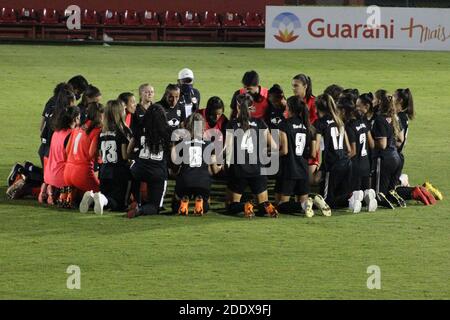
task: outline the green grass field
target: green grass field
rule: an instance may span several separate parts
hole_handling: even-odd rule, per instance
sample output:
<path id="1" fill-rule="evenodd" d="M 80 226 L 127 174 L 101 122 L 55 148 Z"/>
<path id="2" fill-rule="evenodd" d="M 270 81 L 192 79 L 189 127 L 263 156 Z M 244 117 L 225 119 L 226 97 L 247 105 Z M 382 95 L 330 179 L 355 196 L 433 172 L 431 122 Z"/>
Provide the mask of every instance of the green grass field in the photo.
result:
<path id="1" fill-rule="evenodd" d="M 283 216 L 279 219 L 257 218 L 249 220 L 217 214 L 224 206 L 218 190 L 214 195 L 213 211 L 203 218 L 162 216 L 146 217 L 128 220 L 117 214 L 98 216 L 40 206 L 34 201 L 9 201 L 5 195 L 6 178 L 13 163 L 29 160 L 38 164 L 39 128 L 42 109 L 57 82 L 68 80 L 74 74 L 82 74 L 103 91 L 103 103 L 124 91 L 136 92 L 139 84 L 149 82 L 155 86 L 159 99 L 166 84 L 175 81 L 179 68 L 190 67 L 195 71 L 196 87 L 201 90 L 203 105 L 211 95 L 219 95 L 228 104 L 245 70 L 254 69 L 259 72 L 265 87 L 278 82 L 290 93 L 290 78 L 301 72 L 312 76 L 314 94 L 319 94 L 328 84 L 337 83 L 346 87 L 358 87 L 362 92 L 384 88 L 390 91 L 408 86 L 414 94 L 418 118 L 411 122 L 406 155 L 406 171 L 412 183 L 433 182 L 446 196 L 450 196 L 449 170 L 450 140 L 448 123 L 450 114 L 450 53 L 439 52 L 335 51 L 283 51 L 248 48 L 128 47 L 83 47 L 0 45 L 0 132 L 1 140 L 0 163 L 0 252 L 0 299 L 450 299 L 450 206 L 447 198 L 433 207 L 424 207 L 413 202 L 406 209 L 380 210 L 374 214 L 362 213 L 356 215 L 341 211 L 328 218 L 317 216 L 311 219 Z M 77 264 L 81 269 L 81 290 L 66 289 L 66 267 Z M 367 290 L 367 268 L 372 264 L 381 268 L 381 290 Z"/>

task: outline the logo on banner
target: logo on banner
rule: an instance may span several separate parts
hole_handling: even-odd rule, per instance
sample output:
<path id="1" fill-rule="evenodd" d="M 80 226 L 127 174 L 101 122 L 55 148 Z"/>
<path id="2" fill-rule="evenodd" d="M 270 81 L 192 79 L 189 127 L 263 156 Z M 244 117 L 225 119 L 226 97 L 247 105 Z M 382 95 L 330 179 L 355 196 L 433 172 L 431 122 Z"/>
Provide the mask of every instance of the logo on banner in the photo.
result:
<path id="1" fill-rule="evenodd" d="M 295 41 L 300 35 L 295 33 L 301 28 L 301 23 L 299 19 L 295 14 L 288 12 L 283 12 L 275 17 L 272 24 L 272 28 L 278 29 L 278 33 L 273 36 L 279 41 L 283 43 L 287 43 Z"/>

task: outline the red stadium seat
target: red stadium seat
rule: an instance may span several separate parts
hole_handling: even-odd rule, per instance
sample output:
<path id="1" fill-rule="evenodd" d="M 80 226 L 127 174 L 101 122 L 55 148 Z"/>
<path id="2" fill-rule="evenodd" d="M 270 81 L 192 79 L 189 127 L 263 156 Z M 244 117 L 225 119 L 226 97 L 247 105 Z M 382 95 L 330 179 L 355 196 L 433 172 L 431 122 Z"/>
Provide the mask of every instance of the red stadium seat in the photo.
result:
<path id="1" fill-rule="evenodd" d="M 40 11 L 40 22 L 43 24 L 58 24 L 60 21 L 59 14 L 56 10 L 52 9 L 44 9 Z"/>
<path id="2" fill-rule="evenodd" d="M 201 27 L 200 18 L 197 12 L 187 11 L 186 11 L 184 15 L 182 17 L 182 22 L 183 26 L 188 27 Z"/>
<path id="3" fill-rule="evenodd" d="M 82 25 L 98 25 L 99 23 L 99 18 L 97 13 L 95 10 L 91 10 L 85 9 L 83 13 L 82 12 L 81 21 Z"/>
<path id="4" fill-rule="evenodd" d="M 251 27 L 260 27 L 264 26 L 262 17 L 257 13 L 253 13 L 247 12 L 245 16 L 244 23 L 246 26 Z"/>
<path id="5" fill-rule="evenodd" d="M 36 13 L 34 9 L 26 8 L 22 8 L 19 14 L 18 21 L 24 23 L 36 23 L 37 21 L 37 17 Z"/>
<path id="6" fill-rule="evenodd" d="M 120 17 L 120 16 L 117 11 L 107 10 L 106 10 L 103 15 L 102 18 L 102 23 L 105 25 L 110 25 L 114 26 L 119 25 L 121 24 Z"/>
<path id="7" fill-rule="evenodd" d="M 181 18 L 179 13 L 174 11 L 167 11 L 166 10 L 164 23 L 166 27 L 177 27 L 181 26 Z"/>
<path id="8" fill-rule="evenodd" d="M 242 20 L 241 16 L 236 13 L 231 13 L 227 12 L 224 16 L 222 22 L 223 26 L 226 27 L 237 27 L 242 26 Z"/>
<path id="9" fill-rule="evenodd" d="M 123 24 L 129 26 L 137 26 L 141 24 L 139 16 L 136 11 L 125 10 L 123 17 Z"/>
<path id="10" fill-rule="evenodd" d="M 212 12 L 207 11 L 202 14 L 202 20 L 201 18 L 202 26 L 205 27 L 220 27 L 220 23 L 219 16 L 216 14 L 218 13 Z"/>
<path id="11" fill-rule="evenodd" d="M 16 23 L 17 21 L 17 16 L 15 10 L 11 8 L 2 8 L 0 16 L 0 23 Z"/>
<path id="12" fill-rule="evenodd" d="M 141 21 L 143 25 L 148 26 L 159 26 L 160 24 L 159 17 L 157 13 L 155 12 L 146 10 L 146 11 L 141 14 Z"/>

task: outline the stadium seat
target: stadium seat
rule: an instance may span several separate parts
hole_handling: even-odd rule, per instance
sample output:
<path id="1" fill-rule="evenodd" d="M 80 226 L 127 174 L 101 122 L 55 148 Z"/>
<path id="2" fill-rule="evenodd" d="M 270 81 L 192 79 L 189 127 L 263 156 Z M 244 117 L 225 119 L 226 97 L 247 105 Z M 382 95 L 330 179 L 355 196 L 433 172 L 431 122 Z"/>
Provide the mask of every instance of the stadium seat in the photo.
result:
<path id="1" fill-rule="evenodd" d="M 48 9 L 44 8 L 46 9 L 41 10 L 39 16 L 40 14 L 40 22 L 43 24 L 58 24 L 60 21 L 59 14 L 56 10 L 52 9 Z"/>
<path id="2" fill-rule="evenodd" d="M 187 11 L 183 14 L 182 18 L 182 22 L 183 26 L 188 27 L 201 27 L 200 18 L 197 12 Z"/>
<path id="3" fill-rule="evenodd" d="M 130 26 L 137 26 L 141 24 L 141 22 L 138 13 L 135 11 L 126 10 L 123 15 L 123 25 Z"/>
<path id="4" fill-rule="evenodd" d="M 85 9 L 82 15 L 81 20 L 82 25 L 98 25 L 99 23 L 99 18 L 97 13 L 95 10 L 91 10 Z"/>
<path id="5" fill-rule="evenodd" d="M 165 16 L 164 25 L 167 27 L 177 27 L 181 26 L 181 18 L 179 13 L 174 11 L 166 11 Z"/>
<path id="6" fill-rule="evenodd" d="M 263 20 L 260 14 L 247 12 L 245 16 L 244 23 L 246 26 L 251 27 L 261 27 L 265 24 L 263 24 Z"/>
<path id="7" fill-rule="evenodd" d="M 223 16 L 222 23 L 222 25 L 225 27 L 237 27 L 242 26 L 242 19 L 240 15 L 236 13 L 232 13 L 228 12 Z"/>
<path id="8" fill-rule="evenodd" d="M 218 16 L 217 13 L 207 11 L 202 14 L 201 22 L 203 27 L 220 27 L 220 21 Z"/>
<path id="9" fill-rule="evenodd" d="M 105 11 L 102 17 L 102 23 L 105 25 L 116 26 L 121 24 L 120 17 L 120 16 L 117 11 L 113 11 L 108 9 L 108 10 Z"/>
<path id="10" fill-rule="evenodd" d="M 36 13 L 34 9 L 26 8 L 22 8 L 21 10 L 18 18 L 19 22 L 26 23 L 31 23 L 33 24 L 37 22 L 37 17 Z"/>
<path id="11" fill-rule="evenodd" d="M 145 10 L 141 15 L 141 21 L 143 25 L 148 26 L 160 26 L 160 23 L 158 14 L 156 12 Z"/>
<path id="12" fill-rule="evenodd" d="M 8 24 L 17 22 L 17 16 L 15 10 L 11 8 L 2 8 L 0 16 L 0 23 L 4 23 L 4 24 L 8 23 Z"/>

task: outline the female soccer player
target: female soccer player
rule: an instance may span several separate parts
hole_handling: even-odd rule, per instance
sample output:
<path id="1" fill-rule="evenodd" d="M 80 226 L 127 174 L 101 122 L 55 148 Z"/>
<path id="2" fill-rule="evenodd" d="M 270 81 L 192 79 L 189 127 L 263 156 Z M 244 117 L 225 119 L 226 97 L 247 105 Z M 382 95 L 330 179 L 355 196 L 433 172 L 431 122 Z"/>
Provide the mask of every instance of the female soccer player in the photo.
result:
<path id="1" fill-rule="evenodd" d="M 74 188 L 84 193 L 87 191 L 99 192 L 99 181 L 94 172 L 94 164 L 97 159 L 98 140 L 101 130 L 102 115 L 104 110 L 103 105 L 96 103 L 89 103 L 87 110 L 87 115 L 86 122 L 81 127 L 75 128 L 72 132 L 69 142 L 66 149 L 68 155 L 64 173 L 65 184 Z M 73 203 L 78 195 L 73 189 L 71 194 L 69 191 L 68 199 L 68 203 Z"/>
<path id="2" fill-rule="evenodd" d="M 377 194 L 379 204 L 388 208 L 394 209 L 393 202 L 399 206 L 406 207 L 405 201 L 394 191 L 401 171 L 401 160 L 397 148 L 397 142 L 402 140 L 401 132 L 394 105 L 392 101 L 392 97 L 384 92 L 378 91 L 377 99 L 377 103 L 379 114 L 375 117 L 372 131 L 372 135 L 375 141 L 374 155 L 376 172 L 376 179 L 372 183 L 375 187 Z"/>
<path id="3" fill-rule="evenodd" d="M 274 84 L 269 90 L 268 92 L 269 106 L 266 113 L 265 119 L 266 123 L 270 129 L 277 129 L 281 121 L 285 119 L 286 111 L 286 106 L 287 102 L 284 93 L 283 89 L 278 84 Z"/>
<path id="4" fill-rule="evenodd" d="M 140 84 L 139 89 L 138 88 L 140 100 L 136 107 L 136 110 L 134 114 L 134 118 L 132 121 L 133 125 L 131 128 L 133 132 L 138 131 L 143 119 L 145 113 L 148 109 L 154 102 L 155 92 L 154 87 L 147 83 L 146 83 L 141 85 Z"/>
<path id="5" fill-rule="evenodd" d="M 105 207 L 113 211 L 123 211 L 128 207 L 129 183 L 131 179 L 128 163 L 127 147 L 129 142 L 127 137 L 131 135 L 131 131 L 127 126 L 124 121 L 125 114 L 121 100 L 109 100 L 105 108 L 102 124 L 102 131 L 99 138 L 99 148 L 102 161 L 99 173 L 100 187 L 100 191 L 95 194 L 92 190 L 85 192 L 79 208 L 81 213 L 86 213 L 91 205 L 94 204 L 94 210 L 96 214 L 102 215 Z"/>
<path id="6" fill-rule="evenodd" d="M 352 192 L 364 190 L 365 199 L 367 204 L 368 211 L 372 212 L 377 209 L 376 192 L 371 188 L 370 177 L 371 170 L 369 150 L 374 148 L 374 142 L 369 129 L 366 125 L 363 119 L 363 113 L 359 113 L 352 99 L 345 98 L 341 97 L 338 101 L 337 105 L 345 125 L 346 133 L 350 144 L 349 154 L 352 164 L 351 189 Z"/>
<path id="7" fill-rule="evenodd" d="M 216 165 L 215 155 L 211 155 L 211 158 L 205 159 L 205 150 L 210 143 L 203 140 L 205 124 L 202 115 L 198 113 L 194 113 L 186 120 L 186 128 L 189 134 L 189 139 L 185 139 L 176 146 L 173 146 L 171 152 L 172 162 L 178 163 L 182 160 L 179 171 L 176 178 L 175 192 L 172 204 L 172 211 L 181 215 L 188 215 L 189 209 L 189 200 L 195 199 L 194 215 L 202 215 L 208 212 L 209 208 L 209 200 L 211 185 L 211 175 L 218 173 L 223 167 Z M 211 161 L 208 163 L 204 160 Z"/>
<path id="8" fill-rule="evenodd" d="M 87 115 L 87 109 L 90 103 L 99 103 L 102 97 L 100 90 L 96 87 L 92 85 L 89 85 L 84 93 L 81 101 L 79 105 L 78 106 L 80 109 L 80 122 L 82 126 L 85 123 Z"/>
<path id="9" fill-rule="evenodd" d="M 277 206 L 279 213 L 284 213 L 297 214 L 303 211 L 308 218 L 314 216 L 313 205 L 313 200 L 308 197 L 309 192 L 308 163 L 309 156 L 316 153 L 315 146 L 313 139 L 314 132 L 309 122 L 309 116 L 306 104 L 301 100 L 296 97 L 290 97 L 287 101 L 287 118 L 279 123 L 280 137 L 280 168 L 276 180 L 275 189 Z M 296 198 L 296 202 L 290 202 L 290 198 L 293 194 Z M 328 210 L 324 213 L 328 215 L 332 212 Z"/>
<path id="10" fill-rule="evenodd" d="M 236 97 L 237 109 L 237 117 L 231 120 L 228 124 L 226 136 L 226 162 L 228 169 L 228 183 L 227 187 L 228 191 L 227 207 L 230 214 L 236 214 L 243 211 L 245 216 L 250 218 L 254 216 L 253 205 L 251 202 L 241 203 L 242 194 L 248 184 L 253 194 L 256 195 L 260 213 L 264 212 L 271 217 L 278 217 L 278 213 L 275 207 L 268 201 L 267 182 L 267 176 L 262 174 L 261 170 L 262 166 L 260 157 L 261 149 L 265 149 L 268 146 L 276 150 L 277 146 L 273 140 L 265 123 L 261 119 L 251 118 L 249 110 L 253 103 L 252 97 L 248 94 L 241 94 Z"/>
<path id="11" fill-rule="evenodd" d="M 45 172 L 48 160 L 50 149 L 50 143 L 54 132 L 53 129 L 53 116 L 57 114 L 59 115 L 65 111 L 67 107 L 75 105 L 75 97 L 73 92 L 63 87 L 57 96 L 54 108 L 52 109 L 52 113 L 48 118 L 44 128 L 41 135 L 42 140 L 42 144 L 39 152 L 42 157 L 43 167 L 43 171 Z M 39 192 L 38 199 L 39 203 L 43 203 L 46 201 L 52 201 L 53 199 L 48 200 L 47 187 L 44 181 L 41 187 L 40 194 Z"/>
<path id="12" fill-rule="evenodd" d="M 206 108 L 198 110 L 197 112 L 202 115 L 205 121 L 205 130 L 215 130 L 214 136 L 218 137 L 219 141 L 224 142 L 225 132 L 228 120 L 224 113 L 224 104 L 221 98 L 216 96 L 213 96 L 208 100 Z M 212 140 L 210 136 L 207 132 L 207 139 Z"/>
<path id="13" fill-rule="evenodd" d="M 133 133 L 133 137 L 128 147 L 128 155 L 132 154 L 135 146 L 137 146 L 139 150 L 138 156 L 130 168 L 133 177 L 137 183 L 137 189 L 133 193 L 137 198 L 137 203 L 133 203 L 127 215 L 129 219 L 137 216 L 144 215 L 158 214 L 162 206 L 167 185 L 168 172 L 167 161 L 170 154 L 170 133 L 165 111 L 161 105 L 156 104 L 147 110 L 144 116 L 141 130 Z M 146 182 L 148 198 L 146 203 L 141 202 L 139 188 L 141 182 Z"/>
<path id="14" fill-rule="evenodd" d="M 310 122 L 313 126 L 318 118 L 315 103 L 315 98 L 312 92 L 312 82 L 310 77 L 304 74 L 299 74 L 294 76 L 292 80 L 292 84 L 293 94 L 297 97 L 305 102 L 308 107 L 309 117 Z M 309 170 L 310 184 L 316 184 L 320 180 L 319 165 L 319 152 L 308 160 Z"/>
<path id="15" fill-rule="evenodd" d="M 347 153 L 351 149 L 345 129 L 344 123 L 340 117 L 334 101 L 331 96 L 323 94 L 317 97 L 316 103 L 319 119 L 315 124 L 316 130 L 316 143 L 323 146 L 322 167 L 321 167 L 325 174 L 325 178 L 322 183 L 321 190 L 326 202 L 333 208 L 344 207 L 348 205 L 351 210 L 355 213 L 360 212 L 365 195 L 361 190 L 356 191 L 352 193 L 351 182 L 351 174 L 352 170 L 351 163 Z M 375 196 L 367 193 L 366 197 Z"/>
<path id="16" fill-rule="evenodd" d="M 118 98 L 124 105 L 126 114 L 125 117 L 125 124 L 129 127 L 127 128 L 132 128 L 133 125 L 132 120 L 133 122 L 133 115 L 135 114 L 136 110 L 136 100 L 134 94 L 129 92 L 124 92 L 126 93 L 121 93 Z"/>
<path id="17" fill-rule="evenodd" d="M 61 205 L 64 205 L 65 186 L 66 186 L 64 179 L 64 171 L 67 157 L 66 152 L 66 147 L 71 133 L 77 122 L 77 118 L 79 118 L 79 111 L 78 107 L 67 106 L 63 110 L 59 110 L 52 119 L 52 128 L 54 131 L 52 138 L 48 160 L 45 172 L 44 173 L 44 183 L 47 187 L 46 189 L 47 203 L 51 205 L 55 204 L 60 196 L 59 201 Z M 39 194 L 39 199 L 43 200 L 43 195 Z M 41 193 L 45 192 L 41 187 Z M 72 99 L 75 99 L 74 94 Z"/>

